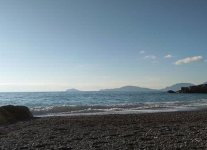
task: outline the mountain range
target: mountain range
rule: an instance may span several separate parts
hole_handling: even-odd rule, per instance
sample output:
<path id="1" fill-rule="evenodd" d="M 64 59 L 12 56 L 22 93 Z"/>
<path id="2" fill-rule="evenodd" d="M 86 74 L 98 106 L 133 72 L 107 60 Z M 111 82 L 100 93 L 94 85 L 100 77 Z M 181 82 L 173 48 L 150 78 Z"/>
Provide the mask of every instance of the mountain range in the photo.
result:
<path id="1" fill-rule="evenodd" d="M 109 89 L 103 89 L 99 91 L 136 91 L 143 92 L 156 91 L 155 89 L 143 88 L 144 87 L 130 86 L 124 86 L 124 87 Z"/>
<path id="2" fill-rule="evenodd" d="M 177 91 L 181 89 L 181 87 L 186 87 L 193 86 L 196 84 L 188 83 L 178 83 L 173 85 L 172 85 L 162 89 L 158 90 L 154 89 L 146 88 L 135 86 L 125 86 L 118 88 L 106 89 L 102 89 L 99 91 L 123 91 L 130 92 L 128 91 L 137 92 L 145 92 L 160 91 L 168 91 L 170 90 Z M 80 90 L 74 89 L 70 89 L 66 90 L 66 92 L 80 92 Z M 207 82 L 206 82 L 202 84 L 207 84 Z"/>

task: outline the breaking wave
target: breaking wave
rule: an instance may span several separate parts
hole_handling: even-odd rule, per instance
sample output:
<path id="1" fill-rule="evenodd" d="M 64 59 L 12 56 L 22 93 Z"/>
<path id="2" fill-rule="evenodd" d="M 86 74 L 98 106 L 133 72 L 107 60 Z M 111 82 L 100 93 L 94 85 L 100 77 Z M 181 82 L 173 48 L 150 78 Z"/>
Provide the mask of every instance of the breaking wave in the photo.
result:
<path id="1" fill-rule="evenodd" d="M 82 115 L 103 114 L 118 114 L 139 113 L 146 113 L 155 112 L 176 111 L 182 111 L 199 109 L 203 108 L 207 108 L 207 99 L 202 100 L 183 102 L 178 101 L 174 102 L 153 103 L 151 102 L 135 104 L 112 105 L 87 105 L 81 106 L 71 105 L 53 106 L 41 107 L 37 107 L 31 108 L 32 113 L 36 116 L 54 116 L 75 115 Z"/>

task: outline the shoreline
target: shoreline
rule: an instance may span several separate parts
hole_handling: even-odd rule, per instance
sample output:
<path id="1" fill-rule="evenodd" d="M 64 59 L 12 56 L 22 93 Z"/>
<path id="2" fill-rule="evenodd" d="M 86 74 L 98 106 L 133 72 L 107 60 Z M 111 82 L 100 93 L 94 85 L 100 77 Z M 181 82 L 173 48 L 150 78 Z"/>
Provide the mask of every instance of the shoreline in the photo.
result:
<path id="1" fill-rule="evenodd" d="M 178 148 L 183 149 L 207 149 L 207 126 L 206 128 L 207 120 L 207 109 L 204 110 L 168 112 L 151 113 L 133 114 L 123 114 L 101 115 L 77 116 L 46 117 L 36 118 L 32 120 L 20 122 L 6 126 L 0 127 L 0 149 L 15 149 L 13 148 L 22 149 L 174 149 Z"/>
<path id="2" fill-rule="evenodd" d="M 119 111 L 100 111 L 94 112 L 96 111 L 88 112 L 79 112 L 81 113 L 74 112 L 76 113 L 70 112 L 52 113 L 45 114 L 41 115 L 38 115 L 32 114 L 36 117 L 59 117 L 76 116 L 94 116 L 101 115 L 99 116 L 106 115 L 116 115 L 139 114 L 148 114 L 159 113 L 176 112 L 183 112 L 194 111 L 198 111 L 207 110 L 207 108 L 205 107 L 177 107 L 177 108 L 159 109 L 147 109 L 133 110 L 127 109 L 129 110 Z"/>

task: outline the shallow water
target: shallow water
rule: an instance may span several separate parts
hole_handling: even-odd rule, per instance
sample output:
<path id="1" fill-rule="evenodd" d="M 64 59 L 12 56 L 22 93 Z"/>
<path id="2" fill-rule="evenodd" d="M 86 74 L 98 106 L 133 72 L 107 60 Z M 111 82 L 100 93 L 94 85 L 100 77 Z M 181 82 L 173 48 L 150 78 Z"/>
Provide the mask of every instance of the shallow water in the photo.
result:
<path id="1" fill-rule="evenodd" d="M 149 112 L 170 111 L 198 109 L 207 107 L 207 94 L 171 94 L 164 92 L 101 92 L 76 92 L 72 93 L 68 92 L 41 92 L 9 93 L 0 93 L 0 105 L 6 105 L 10 104 L 15 105 L 24 105 L 29 107 L 33 114 L 37 116 L 60 115 L 68 115 L 91 114 L 103 114 L 126 113 L 136 113 Z"/>

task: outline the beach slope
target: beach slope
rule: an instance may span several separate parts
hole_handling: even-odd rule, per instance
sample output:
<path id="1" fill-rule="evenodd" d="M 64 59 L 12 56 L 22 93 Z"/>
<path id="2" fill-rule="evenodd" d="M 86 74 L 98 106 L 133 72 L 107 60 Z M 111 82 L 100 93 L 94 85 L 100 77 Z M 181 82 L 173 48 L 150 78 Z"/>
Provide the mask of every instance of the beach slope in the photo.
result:
<path id="1" fill-rule="evenodd" d="M 164 113 L 142 114 L 118 115 L 87 116 L 54 117 L 37 118 L 29 121 L 19 122 L 15 124 L 0 127 L 0 149 L 78 149 L 177 149 L 207 149 L 207 111 L 190 111 L 188 112 L 170 112 Z"/>

